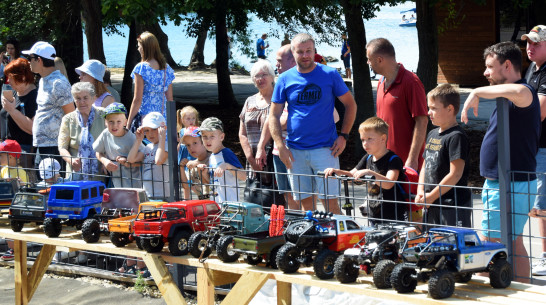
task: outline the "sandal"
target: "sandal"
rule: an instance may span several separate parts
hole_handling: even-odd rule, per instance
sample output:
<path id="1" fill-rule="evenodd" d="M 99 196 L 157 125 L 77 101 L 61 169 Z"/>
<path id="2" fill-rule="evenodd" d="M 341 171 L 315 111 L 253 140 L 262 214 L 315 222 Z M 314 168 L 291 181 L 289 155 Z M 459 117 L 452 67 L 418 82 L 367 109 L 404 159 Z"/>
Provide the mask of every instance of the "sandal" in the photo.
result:
<path id="1" fill-rule="evenodd" d="M 147 267 L 142 267 L 144 268 L 138 269 L 138 270 L 144 279 L 145 278 L 150 278 L 151 276 L 151 274 Z"/>
<path id="2" fill-rule="evenodd" d="M 136 264 L 134 264 L 130 266 L 128 266 L 126 261 L 125 260 L 121 268 L 117 269 L 118 273 L 131 275 L 135 275 L 136 273 Z"/>

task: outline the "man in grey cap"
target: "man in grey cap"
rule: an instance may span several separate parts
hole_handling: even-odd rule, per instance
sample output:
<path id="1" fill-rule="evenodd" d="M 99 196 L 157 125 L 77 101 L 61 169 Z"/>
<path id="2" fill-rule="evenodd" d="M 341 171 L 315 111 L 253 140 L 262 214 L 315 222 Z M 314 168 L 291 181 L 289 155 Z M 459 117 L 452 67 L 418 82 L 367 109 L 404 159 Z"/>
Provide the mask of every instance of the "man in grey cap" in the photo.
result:
<path id="1" fill-rule="evenodd" d="M 526 52 L 529 59 L 532 62 L 527 71 L 525 77 L 527 81 L 537 92 L 541 109 L 542 131 L 539 144 L 539 150 L 536 156 L 537 168 L 536 166 L 537 178 L 537 195 L 535 199 L 534 206 L 528 216 L 539 218 L 539 233 L 542 238 L 541 242 L 542 246 L 542 258 L 533 262 L 532 271 L 532 275 L 546 275 L 546 177 L 546 139 L 546 124 L 544 119 L 546 118 L 546 26 L 542 25 L 537 25 L 527 34 L 522 35 L 521 39 L 527 42 Z"/>
<path id="2" fill-rule="evenodd" d="M 29 58 L 31 71 L 40 75 L 39 88 L 36 101 L 37 107 L 33 122 L 33 146 L 37 148 L 37 152 L 36 165 L 41 161 L 41 155 L 45 154 L 58 156 L 55 158 L 63 165 L 62 159 L 59 157 L 58 145 L 57 140 L 62 117 L 66 114 L 75 110 L 75 106 L 71 94 L 71 86 L 65 76 L 55 68 L 54 60 L 56 56 L 55 48 L 47 42 L 39 41 L 33 45 L 31 49 L 21 52 Z M 61 172 L 64 168 L 62 165 Z"/>

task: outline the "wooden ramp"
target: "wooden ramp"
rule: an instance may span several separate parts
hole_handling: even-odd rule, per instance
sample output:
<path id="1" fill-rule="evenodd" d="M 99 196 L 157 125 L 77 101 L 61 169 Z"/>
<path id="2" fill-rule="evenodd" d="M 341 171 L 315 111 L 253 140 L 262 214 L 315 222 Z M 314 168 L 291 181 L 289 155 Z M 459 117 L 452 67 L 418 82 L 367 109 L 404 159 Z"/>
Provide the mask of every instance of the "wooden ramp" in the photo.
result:
<path id="1" fill-rule="evenodd" d="M 512 305 L 535 304 L 546 304 L 546 287 L 513 282 L 511 286 L 505 289 L 492 289 L 487 278 L 475 276 L 468 284 L 457 284 L 453 297 L 441 300 L 434 300 L 427 295 L 427 284 L 420 284 L 413 293 L 399 294 L 392 289 L 380 290 L 373 287 L 371 275 L 358 278 L 357 283 L 342 284 L 335 280 L 320 280 L 313 275 L 311 268 L 301 268 L 297 274 L 287 274 L 261 266 L 251 266 L 242 262 L 224 263 L 215 258 L 209 258 L 203 264 L 191 256 L 175 257 L 165 252 L 150 254 L 140 250 L 134 244 L 121 248 L 114 247 L 105 236 L 98 243 L 88 244 L 80 239 L 80 234 L 74 232 L 62 234 L 59 238 L 48 238 L 38 229 L 32 228 L 16 234 L 9 229 L 0 229 L 0 236 L 15 240 L 15 291 L 17 304 L 27 304 L 32 297 L 55 252 L 61 249 L 65 251 L 83 250 L 139 257 L 143 258 L 167 304 L 187 304 L 167 269 L 165 262 L 181 264 L 197 267 L 197 290 L 198 304 L 203 305 L 214 304 L 215 296 L 214 287 L 231 283 L 236 283 L 221 303 L 235 305 L 248 304 L 268 279 L 276 280 L 277 284 L 277 304 L 292 305 L 291 296 L 292 284 L 317 287 L 387 300 L 417 304 L 508 304 Z M 44 245 L 36 260 L 27 273 L 26 242 L 40 243 Z"/>

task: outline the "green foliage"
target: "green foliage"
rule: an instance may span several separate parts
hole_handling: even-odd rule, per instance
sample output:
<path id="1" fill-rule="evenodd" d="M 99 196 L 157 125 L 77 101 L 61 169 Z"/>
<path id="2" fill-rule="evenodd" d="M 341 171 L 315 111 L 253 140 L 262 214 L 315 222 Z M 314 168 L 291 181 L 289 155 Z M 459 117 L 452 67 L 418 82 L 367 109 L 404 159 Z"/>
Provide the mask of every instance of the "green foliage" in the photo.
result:
<path id="1" fill-rule="evenodd" d="M 145 279 L 140 272 L 137 272 L 137 278 L 135 281 L 134 290 L 142 294 L 144 294 L 149 288 L 149 287 Z"/>
<path id="2" fill-rule="evenodd" d="M 441 8 L 446 10 L 448 14 L 446 18 L 438 23 L 438 34 L 440 35 L 446 31 L 451 29 L 455 29 L 465 20 L 466 16 L 465 14 L 461 14 L 461 11 L 464 6 L 454 0 L 447 0 L 441 2 Z M 457 5 L 459 5 L 459 10 L 455 10 Z"/>
<path id="3" fill-rule="evenodd" d="M 54 38 L 59 35 L 59 32 L 48 28 L 56 14 L 51 9 L 52 0 L 34 1 L 12 0 L 14 1 L 0 1 L 0 41 L 4 41 L 9 37 L 14 37 L 20 41 L 24 47 L 28 46 L 39 39 L 51 41 L 56 39 Z"/>

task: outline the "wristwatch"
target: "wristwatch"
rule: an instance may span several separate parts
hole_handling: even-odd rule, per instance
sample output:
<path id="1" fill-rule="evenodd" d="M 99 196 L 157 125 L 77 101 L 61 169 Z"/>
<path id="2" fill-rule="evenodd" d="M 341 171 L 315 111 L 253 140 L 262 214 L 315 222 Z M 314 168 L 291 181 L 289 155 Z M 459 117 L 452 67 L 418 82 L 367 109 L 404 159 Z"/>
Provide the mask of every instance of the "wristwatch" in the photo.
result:
<path id="1" fill-rule="evenodd" d="M 338 134 L 341 136 L 346 140 L 350 139 L 349 138 L 349 134 L 343 133 Z"/>

